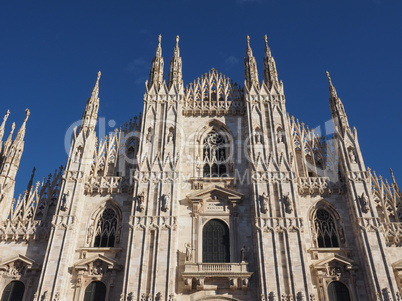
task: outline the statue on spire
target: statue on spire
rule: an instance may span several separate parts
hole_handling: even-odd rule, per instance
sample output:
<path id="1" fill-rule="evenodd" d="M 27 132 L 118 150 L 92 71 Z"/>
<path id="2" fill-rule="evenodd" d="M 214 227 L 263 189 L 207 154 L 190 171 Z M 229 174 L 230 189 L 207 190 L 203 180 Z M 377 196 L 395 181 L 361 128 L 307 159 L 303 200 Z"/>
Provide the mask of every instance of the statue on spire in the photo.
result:
<path id="1" fill-rule="evenodd" d="M 168 86 L 169 90 L 170 88 L 173 84 L 178 84 L 182 85 L 183 81 L 182 80 L 182 61 L 180 56 L 179 41 L 179 37 L 177 34 L 176 39 L 176 45 L 175 45 L 173 57 L 172 57 L 170 62 L 169 79 Z"/>
<path id="2" fill-rule="evenodd" d="M 162 56 L 162 52 L 161 41 L 162 37 L 159 33 L 158 40 L 158 45 L 156 51 L 155 57 L 153 58 L 150 72 L 148 84 L 148 88 L 155 84 L 158 88 L 162 84 L 163 80 L 163 73 L 164 61 Z"/>
<path id="3" fill-rule="evenodd" d="M 252 50 L 250 44 L 250 38 L 247 34 L 247 46 L 246 53 L 247 55 L 244 60 L 245 70 L 245 82 L 248 88 L 251 88 L 252 85 L 256 86 L 254 87 L 259 87 L 258 74 L 256 62 L 254 57 L 253 56 Z"/>
<path id="4" fill-rule="evenodd" d="M 276 64 L 274 59 L 272 56 L 271 51 L 268 45 L 268 42 L 267 35 L 264 36 L 265 44 L 265 55 L 263 63 L 264 65 L 264 76 L 265 82 L 267 86 L 269 89 L 273 86 L 279 87 L 278 72 L 277 74 Z"/>
<path id="5" fill-rule="evenodd" d="M 327 78 L 329 83 L 329 92 L 331 97 L 335 99 L 337 98 L 337 93 L 335 88 L 332 83 L 330 75 L 328 71 L 326 71 Z"/>

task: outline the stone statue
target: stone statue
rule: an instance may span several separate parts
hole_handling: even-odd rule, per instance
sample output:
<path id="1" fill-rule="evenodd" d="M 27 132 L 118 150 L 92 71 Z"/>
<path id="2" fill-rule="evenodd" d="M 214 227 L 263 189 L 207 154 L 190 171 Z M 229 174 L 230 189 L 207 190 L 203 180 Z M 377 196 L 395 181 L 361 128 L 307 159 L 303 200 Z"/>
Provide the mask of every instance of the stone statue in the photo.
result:
<path id="1" fill-rule="evenodd" d="M 169 131 L 167 138 L 167 143 L 169 143 L 173 141 L 174 136 L 173 132 L 173 128 L 170 128 Z"/>
<path id="2" fill-rule="evenodd" d="M 141 213 L 144 209 L 144 193 L 143 191 L 137 195 L 138 207 L 138 209 Z"/>
<path id="3" fill-rule="evenodd" d="M 262 213 L 267 213 L 269 204 L 269 194 L 268 194 L 264 192 L 261 197 L 261 209 Z"/>
<path id="4" fill-rule="evenodd" d="M 184 244 L 186 251 L 186 260 L 187 262 L 191 262 L 192 260 L 192 254 L 191 247 L 190 243 L 185 243 L 185 246 Z"/>
<path id="5" fill-rule="evenodd" d="M 70 203 L 70 191 L 66 191 L 68 192 L 64 193 L 63 198 L 63 204 L 61 209 L 64 211 L 67 211 L 69 209 Z"/>
<path id="6" fill-rule="evenodd" d="M 349 152 L 350 161 L 353 163 L 356 163 L 356 159 L 355 154 L 353 149 L 350 149 Z"/>
<path id="7" fill-rule="evenodd" d="M 292 203 L 290 199 L 290 193 L 288 192 L 285 196 L 284 194 L 283 201 L 285 205 L 285 210 L 288 214 L 292 213 L 293 209 L 293 207 Z"/>
<path id="8" fill-rule="evenodd" d="M 148 132 L 146 136 L 146 138 L 147 142 L 151 142 L 152 140 L 152 129 L 153 131 L 152 127 L 149 127 Z"/>
<path id="9" fill-rule="evenodd" d="M 366 213 L 369 211 L 369 200 L 366 194 L 363 192 L 360 198 L 361 206 L 363 212 Z"/>
<path id="10" fill-rule="evenodd" d="M 240 250 L 240 260 L 241 262 L 245 262 L 245 261 L 247 258 L 247 250 L 244 244 L 243 246 Z"/>
<path id="11" fill-rule="evenodd" d="M 167 211 L 170 209 L 170 193 L 167 193 L 162 196 L 162 210 L 166 212 Z"/>

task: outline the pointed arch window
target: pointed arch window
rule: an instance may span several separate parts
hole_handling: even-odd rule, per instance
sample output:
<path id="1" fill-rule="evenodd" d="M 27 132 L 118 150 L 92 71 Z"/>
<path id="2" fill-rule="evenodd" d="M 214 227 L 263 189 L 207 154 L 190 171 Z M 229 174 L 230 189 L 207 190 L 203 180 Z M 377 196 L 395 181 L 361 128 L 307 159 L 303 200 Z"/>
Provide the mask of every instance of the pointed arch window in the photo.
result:
<path id="1" fill-rule="evenodd" d="M 328 293 L 329 301 L 351 301 L 350 296 L 348 288 L 341 282 L 339 281 L 332 281 L 328 286 Z"/>
<path id="2" fill-rule="evenodd" d="M 335 221 L 333 217 L 327 210 L 323 209 L 318 209 L 315 214 L 314 219 L 314 225 L 316 233 L 317 245 L 320 248 L 335 248 L 339 247 L 339 240 L 338 233 Z"/>
<path id="3" fill-rule="evenodd" d="M 23 299 L 24 292 L 25 288 L 25 285 L 20 281 L 11 281 L 5 288 L 2 295 L 1 301 L 22 301 Z"/>
<path id="4" fill-rule="evenodd" d="M 223 136 L 215 131 L 211 131 L 203 141 L 203 163 L 204 161 L 203 176 L 206 177 L 220 177 L 227 176 L 227 172 L 226 163 L 227 155 L 226 142 Z"/>
<path id="5" fill-rule="evenodd" d="M 92 281 L 87 287 L 85 291 L 84 301 L 105 301 L 106 293 L 106 287 L 104 283 L 100 281 Z"/>
<path id="6" fill-rule="evenodd" d="M 99 218 L 96 224 L 96 227 L 94 243 L 94 247 L 114 247 L 116 239 L 116 235 L 118 222 L 118 218 L 116 212 L 110 208 L 106 208 L 102 213 Z"/>
<path id="7" fill-rule="evenodd" d="M 210 262 L 213 263 L 226 262 L 230 262 L 230 255 L 229 234 L 229 230 L 227 225 L 221 220 L 213 219 L 206 223 L 203 229 L 203 262 L 206 263 Z"/>

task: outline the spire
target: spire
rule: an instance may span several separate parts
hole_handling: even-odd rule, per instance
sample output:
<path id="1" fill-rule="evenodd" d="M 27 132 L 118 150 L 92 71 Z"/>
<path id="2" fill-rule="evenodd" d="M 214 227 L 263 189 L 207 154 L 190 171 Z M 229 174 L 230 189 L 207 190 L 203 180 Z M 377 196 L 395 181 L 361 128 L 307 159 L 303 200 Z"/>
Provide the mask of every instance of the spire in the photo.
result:
<path id="1" fill-rule="evenodd" d="M 247 34 L 246 40 L 247 38 L 247 48 L 246 53 L 247 51 L 247 57 L 253 57 L 252 48 L 251 50 L 250 42 L 250 38 Z"/>
<path id="2" fill-rule="evenodd" d="M 338 98 L 336 90 L 332 83 L 332 81 L 328 71 L 326 71 L 327 78 L 329 83 L 329 88 L 330 98 L 329 102 L 332 118 L 335 126 L 339 126 L 342 133 L 344 133 L 346 129 L 350 129 L 346 113 L 343 104 L 339 98 Z"/>
<path id="3" fill-rule="evenodd" d="M 390 167 L 390 171 L 392 179 L 392 186 L 394 190 L 394 192 L 397 192 L 400 196 L 401 194 L 401 193 L 398 185 L 395 179 L 394 174 L 392 169 Z"/>
<path id="4" fill-rule="evenodd" d="M 163 80 L 163 73 L 164 61 L 162 55 L 161 40 L 162 36 L 160 34 L 158 37 L 158 45 L 156 51 L 155 57 L 153 58 L 149 77 L 148 87 L 151 87 L 154 83 L 158 87 L 162 84 Z"/>
<path id="5" fill-rule="evenodd" d="M 178 84 L 182 85 L 182 60 L 180 56 L 179 41 L 179 37 L 177 34 L 176 39 L 176 43 L 173 56 L 170 61 L 169 80 L 168 86 L 169 88 L 174 84 Z"/>
<path id="6" fill-rule="evenodd" d="M 25 135 L 26 127 L 26 123 L 30 115 L 30 113 L 29 109 L 26 109 L 25 111 L 26 115 L 24 120 L 23 123 L 18 131 L 15 139 L 13 143 L 13 145 L 18 146 L 16 145 L 23 141 Z"/>
<path id="7" fill-rule="evenodd" d="M 5 125 L 6 122 L 10 113 L 10 112 L 8 109 L 3 119 L 3 121 L 1 125 L 0 126 L 0 151 L 1 153 L 2 144 L 2 140 L 4 135 Z"/>
<path id="8" fill-rule="evenodd" d="M 252 50 L 250 46 L 250 38 L 247 34 L 247 46 L 246 53 L 247 55 L 244 60 L 245 70 L 245 82 L 248 88 L 249 88 L 253 85 L 257 87 L 259 86 L 258 79 L 258 73 L 255 59 L 253 56 Z"/>
<path id="9" fill-rule="evenodd" d="M 4 143 L 4 145 L 2 149 L 2 153 L 1 154 L 3 158 L 1 159 L 4 160 L 7 153 L 8 149 L 10 146 L 12 142 L 12 138 L 15 128 L 15 122 L 13 122 L 12 125 L 10 133 L 7 139 Z"/>
<path id="10" fill-rule="evenodd" d="M 329 89 L 330 97 L 336 99 L 337 97 L 337 93 L 335 88 L 332 83 L 332 81 L 330 75 L 328 71 L 326 71 L 327 78 L 329 83 Z"/>
<path id="11" fill-rule="evenodd" d="M 274 85 L 279 87 L 278 75 L 275 61 L 271 54 L 271 51 L 268 45 L 268 42 L 267 35 L 264 36 L 265 44 L 265 55 L 263 63 L 264 67 L 264 74 L 265 82 L 268 88 L 270 88 Z"/>
<path id="12" fill-rule="evenodd" d="M 97 79 L 95 85 L 92 91 L 91 96 L 87 101 L 84 112 L 82 118 L 80 129 L 80 130 L 84 127 L 88 127 L 94 129 L 96 124 L 99 106 L 99 82 L 101 74 L 100 70 L 99 72 L 98 70 Z"/>
<path id="13" fill-rule="evenodd" d="M 34 177 L 36 169 L 34 166 L 33 168 L 30 180 L 27 186 L 27 187 L 26 191 L 28 192 L 27 199 L 32 187 Z"/>

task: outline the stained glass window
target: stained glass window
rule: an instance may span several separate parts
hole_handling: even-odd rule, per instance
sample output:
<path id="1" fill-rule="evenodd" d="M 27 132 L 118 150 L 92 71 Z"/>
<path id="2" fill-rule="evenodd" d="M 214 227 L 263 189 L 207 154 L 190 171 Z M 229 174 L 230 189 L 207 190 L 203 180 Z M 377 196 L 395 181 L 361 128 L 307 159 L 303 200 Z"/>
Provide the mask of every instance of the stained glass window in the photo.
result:
<path id="1" fill-rule="evenodd" d="M 115 239 L 116 238 L 117 222 L 118 222 L 116 212 L 110 208 L 106 208 L 101 215 L 98 220 L 96 227 L 94 245 L 94 247 L 114 247 Z"/>
<path id="2" fill-rule="evenodd" d="M 338 235 L 336 225 L 332 216 L 327 210 L 323 209 L 317 209 L 314 220 L 315 227 L 317 240 L 317 246 L 320 248 L 332 248 L 339 247 L 338 239 Z"/>

